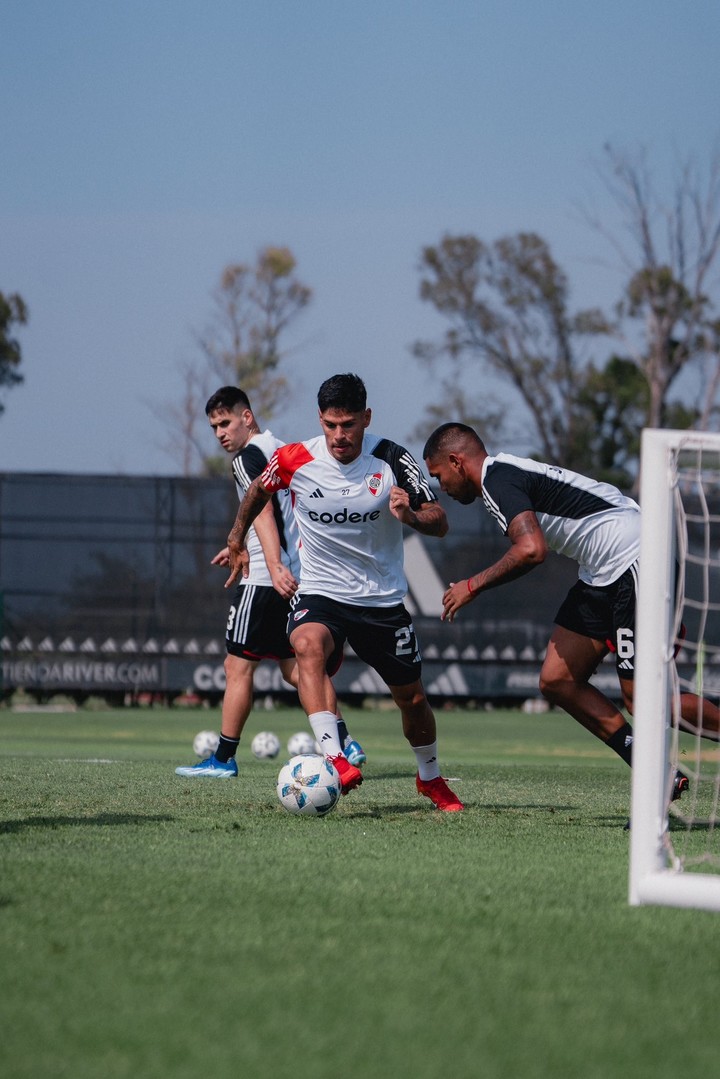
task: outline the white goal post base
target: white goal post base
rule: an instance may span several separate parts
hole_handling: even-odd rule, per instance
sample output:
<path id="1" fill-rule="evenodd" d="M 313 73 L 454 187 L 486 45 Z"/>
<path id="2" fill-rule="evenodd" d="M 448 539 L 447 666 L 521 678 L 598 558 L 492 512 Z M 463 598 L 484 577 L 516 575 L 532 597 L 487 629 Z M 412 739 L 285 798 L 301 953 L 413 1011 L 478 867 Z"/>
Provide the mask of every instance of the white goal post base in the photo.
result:
<path id="1" fill-rule="evenodd" d="M 670 756 L 674 656 L 675 596 L 675 561 L 677 554 L 675 503 L 678 453 L 696 453 L 700 465 L 706 453 L 717 463 L 720 459 L 720 434 L 685 431 L 644 429 L 642 436 L 640 501 L 642 514 L 636 634 L 634 726 L 631 813 L 629 899 L 632 905 L 652 904 L 720 911 L 720 872 L 685 871 L 680 860 L 674 856 L 668 821 L 668 806 L 674 768 Z M 712 512 L 720 514 L 717 495 Z M 702 654 L 703 640 L 696 644 L 697 654 Z"/>
<path id="2" fill-rule="evenodd" d="M 699 909 L 716 912 L 720 910 L 720 877 L 698 874 L 681 874 L 674 870 L 662 869 L 645 875 L 633 885 L 631 880 L 630 905 L 655 905 Z"/>

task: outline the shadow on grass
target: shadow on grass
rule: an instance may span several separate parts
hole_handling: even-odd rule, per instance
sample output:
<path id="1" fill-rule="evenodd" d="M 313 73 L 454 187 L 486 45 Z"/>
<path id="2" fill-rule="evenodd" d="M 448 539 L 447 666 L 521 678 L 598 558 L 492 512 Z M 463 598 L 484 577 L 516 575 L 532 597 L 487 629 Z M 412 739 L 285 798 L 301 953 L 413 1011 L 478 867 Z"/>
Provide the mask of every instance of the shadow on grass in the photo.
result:
<path id="1" fill-rule="evenodd" d="M 351 812 L 342 812 L 343 819 L 359 820 L 366 819 L 387 819 L 399 816 L 408 815 L 417 815 L 423 812 L 427 807 L 420 805 L 411 806 L 407 805 L 397 805 L 395 806 L 388 806 L 381 809 L 375 808 L 369 808 L 362 810 L 358 810 Z"/>
<path id="2" fill-rule="evenodd" d="M 168 815 L 155 815 L 102 813 L 86 817 L 64 816 L 51 817 L 45 816 L 29 817 L 19 820 L 0 821 L 0 834 L 12 834 L 21 832 L 28 829 L 40 829 L 53 830 L 66 827 L 87 826 L 97 826 L 140 825 L 171 821 L 175 819 Z"/>
<path id="3" fill-rule="evenodd" d="M 717 828 L 717 821 L 701 819 L 685 822 L 680 818 L 670 816 L 668 820 L 668 831 L 672 833 L 693 832 L 714 832 Z M 615 824 L 621 820 L 624 822 L 625 829 L 628 833 L 631 829 L 629 819 L 622 817 L 603 817 L 598 819 L 605 824 Z"/>
<path id="4" fill-rule="evenodd" d="M 364 774 L 364 782 L 374 783 L 379 782 L 384 782 L 389 780 L 406 779 L 412 781 L 416 773 L 407 770 L 405 771 L 389 772 L 385 772 L 377 774 Z"/>
<path id="5" fill-rule="evenodd" d="M 510 803 L 506 804 L 494 802 L 495 803 L 473 803 L 473 807 L 490 811 L 543 811 L 552 813 L 559 812 L 568 812 L 577 811 L 578 807 L 573 805 L 567 805 L 555 803 Z"/>
<path id="6" fill-rule="evenodd" d="M 670 816 L 668 820 L 668 830 L 671 832 L 711 832 L 717 830 L 717 821 L 710 819 L 695 819 L 686 821 L 681 817 Z"/>
<path id="7" fill-rule="evenodd" d="M 594 815 L 588 814 L 586 819 L 588 823 L 593 822 L 601 827 L 614 828 L 619 828 L 629 833 L 629 828 L 625 828 L 629 818 L 625 814 L 603 815 Z"/>
<path id="8" fill-rule="evenodd" d="M 481 810 L 498 813 L 506 812 L 510 814 L 537 812 L 550 813 L 567 813 L 577 811 L 577 806 L 537 803 L 519 804 L 477 803 L 469 803 L 465 802 L 465 809 Z M 409 814 L 421 814 L 426 811 L 434 814 L 435 810 L 432 805 L 423 802 L 415 805 L 400 805 L 388 806 L 381 809 L 375 808 L 359 809 L 352 812 L 344 812 L 343 817 L 347 819 L 365 819 L 369 818 L 380 819 Z M 451 817 L 455 814 L 446 814 Z"/>

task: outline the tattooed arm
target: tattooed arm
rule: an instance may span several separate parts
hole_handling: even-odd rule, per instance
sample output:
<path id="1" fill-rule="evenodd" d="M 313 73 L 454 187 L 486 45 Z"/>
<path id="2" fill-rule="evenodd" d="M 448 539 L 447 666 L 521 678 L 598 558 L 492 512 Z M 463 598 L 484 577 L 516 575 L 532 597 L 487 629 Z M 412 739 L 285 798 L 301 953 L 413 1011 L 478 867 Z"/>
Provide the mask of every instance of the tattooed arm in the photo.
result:
<path id="1" fill-rule="evenodd" d="M 456 583 L 451 582 L 443 597 L 443 619 L 452 622 L 457 612 L 479 593 L 522 576 L 544 561 L 548 548 L 538 520 L 534 512 L 529 510 L 518 514 L 511 522 L 507 532 L 512 544 L 507 552 L 495 563 L 467 579 Z"/>
<path id="2" fill-rule="evenodd" d="M 409 493 L 400 487 L 394 485 L 391 489 L 389 506 L 391 513 L 403 523 L 425 535 L 443 537 L 448 531 L 447 515 L 439 502 L 422 502 L 414 511 L 411 507 Z"/>
<path id="3" fill-rule="evenodd" d="M 245 542 L 245 538 L 252 523 L 272 497 L 272 492 L 268 491 L 262 486 L 258 477 L 250 484 L 244 497 L 238 508 L 236 519 L 228 537 L 229 564 L 231 572 L 225 584 L 226 588 L 230 587 L 237 579 L 240 574 L 247 577 L 249 568 L 249 558 Z"/>

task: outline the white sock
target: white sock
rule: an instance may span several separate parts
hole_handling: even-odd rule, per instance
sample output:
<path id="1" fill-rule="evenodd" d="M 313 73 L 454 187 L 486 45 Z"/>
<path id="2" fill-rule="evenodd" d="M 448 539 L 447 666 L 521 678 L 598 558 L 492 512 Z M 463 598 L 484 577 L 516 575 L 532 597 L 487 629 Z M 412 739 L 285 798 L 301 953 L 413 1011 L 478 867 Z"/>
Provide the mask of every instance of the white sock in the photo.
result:
<path id="1" fill-rule="evenodd" d="M 440 769 L 437 750 L 437 741 L 430 745 L 417 747 L 411 746 L 416 757 L 419 777 L 422 781 L 429 781 L 440 776 Z"/>
<path id="2" fill-rule="evenodd" d="M 337 716 L 329 710 L 308 715 L 308 719 L 311 726 L 317 743 L 325 756 L 337 756 L 342 752 L 337 729 Z"/>

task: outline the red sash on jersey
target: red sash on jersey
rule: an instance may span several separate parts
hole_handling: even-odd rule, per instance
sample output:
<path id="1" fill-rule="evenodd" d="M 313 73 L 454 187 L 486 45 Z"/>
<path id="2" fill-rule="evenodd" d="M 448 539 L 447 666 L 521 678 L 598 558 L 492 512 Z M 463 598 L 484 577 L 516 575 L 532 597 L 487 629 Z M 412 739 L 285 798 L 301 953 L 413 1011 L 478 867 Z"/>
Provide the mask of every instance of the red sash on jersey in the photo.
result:
<path id="1" fill-rule="evenodd" d="M 293 475 L 300 467 L 314 459 L 302 443 L 293 443 L 278 448 L 260 477 L 260 481 L 265 490 L 274 492 L 289 487 Z"/>

